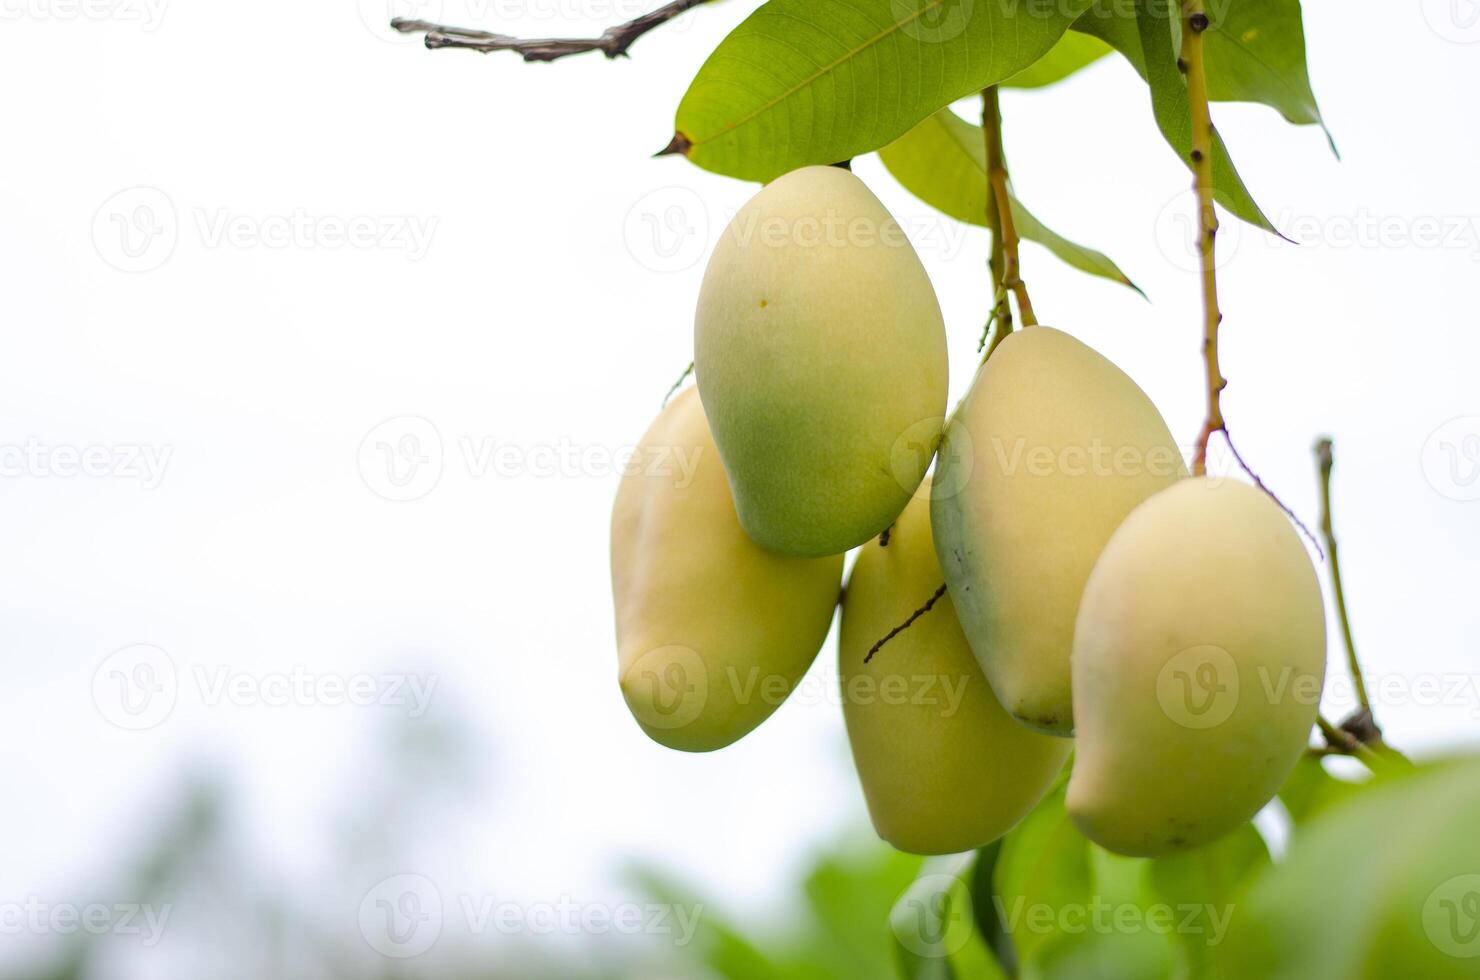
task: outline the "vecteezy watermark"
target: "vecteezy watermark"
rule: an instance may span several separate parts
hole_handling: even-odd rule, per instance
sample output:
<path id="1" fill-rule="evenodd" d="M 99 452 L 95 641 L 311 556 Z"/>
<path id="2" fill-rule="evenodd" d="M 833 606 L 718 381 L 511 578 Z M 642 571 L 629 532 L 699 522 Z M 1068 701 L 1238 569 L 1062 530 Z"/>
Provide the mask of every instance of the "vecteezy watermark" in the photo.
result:
<path id="1" fill-rule="evenodd" d="M 601 478 L 639 474 L 645 477 L 670 481 L 676 489 L 691 486 L 705 451 L 701 446 L 623 444 L 615 446 L 581 443 L 565 438 L 549 443 L 517 443 L 486 434 L 460 434 L 454 441 L 462 474 L 471 479 L 500 479 Z M 358 443 L 357 464 L 363 483 L 376 495 L 395 502 L 408 502 L 427 496 L 440 484 L 446 464 L 442 433 L 435 424 L 422 416 L 406 415 L 385 420 L 371 428 Z"/>
<path id="2" fill-rule="evenodd" d="M 565 895 L 553 901 L 518 902 L 502 901 L 489 894 L 458 894 L 447 904 L 438 885 L 425 875 L 405 873 L 385 878 L 370 889 L 360 902 L 358 918 L 361 935 L 372 949 L 385 956 L 400 959 L 418 956 L 430 949 L 456 918 L 467 933 L 478 936 L 494 933 L 509 935 L 564 936 L 621 934 L 669 937 L 677 948 L 691 943 L 703 912 L 703 905 L 624 902 L 582 902 Z"/>
<path id="3" fill-rule="evenodd" d="M 179 224 L 174 204 L 170 197 L 158 188 L 140 186 L 120 190 L 100 205 L 92 220 L 92 239 L 99 256 L 113 268 L 129 273 L 146 272 L 160 267 L 172 256 L 178 242 Z"/>
<path id="4" fill-rule="evenodd" d="M 622 233 L 627 252 L 640 267 L 655 273 L 677 273 L 693 268 L 709 254 L 711 245 L 727 236 L 740 247 L 815 249 L 851 247 L 860 249 L 913 247 L 922 254 L 936 254 L 947 260 L 960 254 L 971 232 L 970 227 L 939 215 L 925 214 L 911 215 L 903 226 L 896 219 L 845 215 L 830 209 L 818 214 L 793 217 L 767 216 L 745 210 L 724 214 L 715 213 L 697 190 L 677 184 L 651 190 L 636 201 L 624 215 Z"/>
<path id="5" fill-rule="evenodd" d="M 420 416 L 406 415 L 385 420 L 369 430 L 361 440 L 357 455 L 358 469 L 364 483 L 373 492 L 385 499 L 396 502 L 409 502 L 426 496 L 439 484 L 443 470 L 443 446 L 440 433 L 433 423 Z"/>
<path id="6" fill-rule="evenodd" d="M 244 213 L 221 207 L 193 206 L 185 210 L 189 220 L 182 223 L 173 198 L 157 187 L 136 187 L 117 192 L 100 206 L 93 219 L 92 238 L 99 256 L 109 265 L 123 272 L 138 273 L 156 270 L 172 258 L 183 230 L 190 230 L 201 247 L 208 249 L 382 250 L 403 253 L 411 262 L 419 261 L 428 254 L 439 220 L 436 216 L 369 214 L 314 214 L 299 206 L 280 213 Z"/>
<path id="7" fill-rule="evenodd" d="M 1214 644 L 1201 644 L 1180 650 L 1167 658 L 1156 677 L 1155 696 L 1166 717 L 1184 728 L 1199 730 L 1214 728 L 1229 720 L 1242 702 L 1253 699 L 1269 704 L 1319 705 L 1323 695 L 1323 677 L 1321 673 L 1301 670 L 1288 665 L 1275 669 L 1263 664 L 1241 670 L 1231 651 Z"/>
<path id="8" fill-rule="evenodd" d="M 1421 0 L 1423 17 L 1431 30 L 1440 38 L 1451 43 L 1462 44 L 1480 43 L 1480 4 L 1473 0 Z"/>
<path id="9" fill-rule="evenodd" d="M 156 489 L 163 480 L 174 450 L 170 445 L 131 444 L 49 445 L 32 436 L 20 444 L 0 443 L 0 478 L 78 478 L 137 480 L 145 491 Z"/>
<path id="10" fill-rule="evenodd" d="M 136 23 L 146 32 L 153 32 L 161 25 L 169 0 L 0 0 L 0 21 L 47 21 L 68 22 L 83 21 Z"/>
<path id="11" fill-rule="evenodd" d="M 397 672 L 364 672 L 338 673 L 312 670 L 300 664 L 283 671 L 249 672 L 220 665 L 195 665 L 187 676 L 200 703 L 207 707 L 404 707 L 409 718 L 418 719 L 427 713 L 440 680 L 439 675 Z M 103 660 L 92 676 L 92 694 L 95 707 L 105 720 L 125 730 L 140 731 L 158 726 L 170 716 L 178 702 L 182 686 L 180 674 L 169 654 L 154 645 L 138 644 L 115 651 Z"/>
<path id="12" fill-rule="evenodd" d="M 890 918 L 891 929 L 902 946 L 918 957 L 933 959 L 948 957 L 960 951 L 970 939 L 973 931 L 973 904 L 970 891 L 958 875 L 943 872 L 922 875 L 915 880 L 897 904 Z"/>
<path id="13" fill-rule="evenodd" d="M 1169 718 L 1184 727 L 1199 730 L 1218 726 L 1229 718 L 1238 704 L 1240 689 L 1240 680 L 1237 666 L 1231 655 L 1220 646 L 1200 645 L 1182 651 L 1168 659 L 1158 674 L 1156 690 L 1158 701 Z"/>
<path id="14" fill-rule="evenodd" d="M 1035 478 L 1056 477 L 1139 477 L 1143 476 L 1174 477 L 1181 474 L 1183 465 L 1181 452 L 1173 446 L 1136 446 L 1107 443 L 1097 437 L 1084 444 L 1052 445 L 1030 443 L 1024 436 L 1011 440 L 995 437 L 990 440 L 991 459 L 1000 474 L 1007 476 L 1021 474 Z M 952 441 L 960 441 L 953 430 Z"/>
<path id="15" fill-rule="evenodd" d="M 1379 708 L 1411 706 L 1426 709 L 1443 709 L 1467 712 L 1468 717 L 1480 719 L 1480 672 L 1451 672 L 1386 673 L 1366 672 L 1362 673 L 1362 688 L 1371 702 Z M 1356 683 L 1348 674 L 1334 674 L 1327 680 L 1322 696 L 1335 713 L 1349 713 L 1361 706 Z"/>
<path id="16" fill-rule="evenodd" d="M 646 652 L 622 671 L 620 682 L 624 697 L 637 720 L 646 727 L 664 731 L 680 729 L 697 720 L 709 698 L 709 673 L 703 658 L 691 648 L 681 645 L 666 645 Z"/>
<path id="17" fill-rule="evenodd" d="M 299 664 L 284 672 L 249 673 L 235 670 L 226 665 L 207 666 L 195 665 L 192 674 L 203 703 L 211 707 L 227 704 L 236 707 L 339 707 L 405 707 L 408 718 L 418 719 L 427 712 L 440 679 L 439 675 L 391 672 L 338 674 L 313 671 Z"/>
<path id="18" fill-rule="evenodd" d="M 1169 263 L 1184 272 L 1195 273 L 1201 271 L 1201 251 L 1199 245 L 1199 199 L 1193 190 L 1181 190 L 1166 202 L 1157 214 L 1153 226 L 1154 238 L 1158 249 Z M 1243 237 L 1242 222 L 1235 220 L 1219 220 L 1214 257 L 1215 267 L 1220 269 L 1229 263 L 1237 252 Z"/>
<path id="19" fill-rule="evenodd" d="M 139 937 L 141 946 L 152 949 L 160 942 L 173 910 L 173 904 L 125 903 L 51 903 L 32 896 L 18 902 L 0 902 L 0 935 L 15 936 L 26 934 L 72 936 L 77 935 Z"/>
<path id="20" fill-rule="evenodd" d="M 695 722 L 711 698 L 719 695 L 736 707 L 760 703 L 775 708 L 787 701 L 808 706 L 907 706 L 927 708 L 942 719 L 957 715 L 972 683 L 986 684 L 979 674 L 888 670 L 856 673 L 844 678 L 835 668 L 801 676 L 727 665 L 715 675 L 698 652 L 682 645 L 668 645 L 648 651 L 622 671 L 621 686 L 632 712 L 645 727 L 671 731 Z"/>
<path id="21" fill-rule="evenodd" d="M 423 43 L 420 35 L 400 33 L 389 25 L 394 19 L 421 20 L 437 23 L 442 21 L 445 5 L 443 0 L 356 0 L 359 17 L 363 25 L 373 36 L 390 43 Z"/>
<path id="22" fill-rule="evenodd" d="M 1029 902 L 1021 895 L 1009 902 L 994 894 L 992 901 L 1009 934 L 1061 934 L 1131 935 L 1143 933 L 1200 937 L 1207 946 L 1216 946 L 1224 940 L 1234 909 L 1232 905 L 1219 906 L 1209 903 L 1153 903 L 1145 905 L 1120 902 L 1107 902 L 1097 896 L 1086 903 L 1067 903 L 1060 905 Z"/>
<path id="23" fill-rule="evenodd" d="M 1428 895 L 1422 910 L 1422 921 L 1425 933 L 1436 949 L 1448 956 L 1461 959 L 1480 957 L 1480 874 L 1471 873 L 1454 876 L 1443 882 Z"/>
<path id="24" fill-rule="evenodd" d="M 642 268 L 659 273 L 676 273 L 692 268 L 705 257 L 710 239 L 710 213 L 703 198 L 696 190 L 681 186 L 668 186 L 651 191 L 635 202 L 625 215 L 623 223 L 623 239 L 630 255 Z"/>
<path id="25" fill-rule="evenodd" d="M 1466 252 L 1472 261 L 1480 261 L 1480 215 L 1452 214 L 1424 214 L 1412 215 L 1382 214 L 1361 207 L 1352 214 L 1317 215 L 1299 214 L 1287 208 L 1278 215 L 1275 224 L 1292 239 L 1302 244 L 1323 246 L 1338 250 L 1409 250 Z M 1272 247 L 1278 243 L 1278 239 L 1266 238 L 1265 243 Z"/>
<path id="26" fill-rule="evenodd" d="M 1435 429 L 1425 441 L 1421 456 L 1421 467 L 1427 481 L 1434 490 L 1448 499 L 1466 502 L 1480 500 L 1480 416 L 1461 416 L 1449 420 Z"/>
<path id="27" fill-rule="evenodd" d="M 95 707 L 107 721 L 125 730 L 140 731 L 155 727 L 168 718 L 174 708 L 178 694 L 178 676 L 172 659 L 160 648 L 146 644 L 136 644 L 116 651 L 105 658 L 95 670 L 92 680 L 92 694 Z"/>

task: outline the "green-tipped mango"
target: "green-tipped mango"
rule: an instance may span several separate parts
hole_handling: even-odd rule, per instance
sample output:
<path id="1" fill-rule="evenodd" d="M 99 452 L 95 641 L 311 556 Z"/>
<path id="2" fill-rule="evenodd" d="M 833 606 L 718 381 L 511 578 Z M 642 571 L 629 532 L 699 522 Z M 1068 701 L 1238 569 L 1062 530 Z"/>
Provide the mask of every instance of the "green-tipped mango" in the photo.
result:
<path id="1" fill-rule="evenodd" d="M 1325 665 L 1325 619 L 1320 586 L 1302 542 L 1281 510 L 1264 493 L 1240 483 L 1199 478 L 1181 482 L 1138 506 L 1111 538 L 1086 584 L 1077 619 L 1073 659 L 1074 704 L 1079 748 L 1068 789 L 1068 811 L 1086 836 L 1114 852 L 1155 857 L 1207 843 L 1254 816 L 1273 797 L 1306 748 L 1321 694 Z"/>
<path id="2" fill-rule="evenodd" d="M 1035 733 L 1016 723 L 1001 707 L 974 659 L 947 594 L 864 663 L 870 648 L 930 598 L 943 581 L 931 537 L 928 502 L 923 495 L 910 503 L 892 530 L 887 545 L 865 544 L 851 573 L 843 604 L 839 663 L 846 727 L 871 818 L 879 836 L 901 850 L 921 854 L 953 853 L 983 846 L 1006 833 L 1039 802 L 1055 781 L 1074 743 Z"/>
<path id="3" fill-rule="evenodd" d="M 900 513 L 923 478 L 940 435 L 947 391 L 947 354 L 942 314 L 924 267 L 898 224 L 857 176 L 835 167 L 806 167 L 768 184 L 739 211 L 716 245 L 703 279 L 695 324 L 695 367 L 698 386 L 734 492 L 740 523 L 758 544 L 787 555 L 816 556 L 839 554 L 876 536 Z"/>
<path id="4" fill-rule="evenodd" d="M 686 751 L 709 751 L 728 745 L 751 731 L 775 710 L 812 663 L 827 634 L 838 598 L 843 558 L 793 559 L 760 549 L 740 528 L 726 478 L 696 391 L 691 388 L 677 395 L 649 428 L 621 481 L 613 511 L 611 557 L 621 687 L 630 710 L 647 734 L 664 745 Z"/>
<path id="5" fill-rule="evenodd" d="M 1070 661 L 1076 611 L 1085 581 L 1110 535 L 1136 505 L 1187 475 L 1182 457 L 1164 420 L 1144 392 L 1109 360 L 1062 331 L 1036 325 L 1008 336 L 983 365 L 946 435 L 933 491 L 932 516 L 937 552 L 968 640 L 1002 705 L 1025 726 L 1066 737 L 1074 732 Z"/>

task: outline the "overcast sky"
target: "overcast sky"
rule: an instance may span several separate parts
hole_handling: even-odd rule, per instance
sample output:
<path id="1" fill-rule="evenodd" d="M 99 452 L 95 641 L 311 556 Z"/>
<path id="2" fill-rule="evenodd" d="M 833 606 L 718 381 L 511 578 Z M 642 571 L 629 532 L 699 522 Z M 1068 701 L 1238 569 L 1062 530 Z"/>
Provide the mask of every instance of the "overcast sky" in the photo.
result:
<path id="1" fill-rule="evenodd" d="M 384 30 L 384 2 L 256 3 L 0 0 L 0 60 L 11 145 L 0 168 L 0 319 L 7 343 L 0 361 L 0 646 L 9 673 L 0 700 L 10 791 L 0 814 L 3 892 L 61 902 L 121 862 L 189 763 L 207 765 L 237 786 L 242 831 L 270 873 L 305 886 L 324 865 L 341 805 L 377 767 L 375 735 L 400 716 L 461 720 L 473 738 L 476 778 L 451 828 L 426 826 L 416 867 L 365 868 L 341 917 L 384 875 L 414 870 L 452 894 L 595 902 L 617 893 L 613 869 L 633 856 L 665 862 L 740 908 L 765 908 L 806 852 L 867 824 L 842 732 L 831 640 L 796 698 L 741 744 L 710 756 L 685 756 L 650 743 L 630 719 L 616 686 L 607 562 L 614 451 L 636 442 L 691 355 L 693 306 L 710 242 L 755 188 L 652 153 L 668 142 L 675 105 L 698 64 L 754 3 L 717 3 L 642 40 L 625 63 L 588 56 L 554 65 L 423 49 Z M 1312 79 L 1342 160 L 1315 127 L 1292 128 L 1264 107 L 1216 106 L 1216 118 L 1250 189 L 1295 246 L 1225 221 L 1222 285 L 1227 416 L 1243 453 L 1302 516 L 1316 518 L 1311 442 L 1323 432 L 1337 439 L 1337 514 L 1355 630 L 1391 741 L 1416 753 L 1480 741 L 1480 384 L 1479 12 L 1441 0 L 1315 0 L 1305 10 Z M 1111 58 L 1050 91 L 1004 94 L 1005 135 L 1019 198 L 1051 228 L 1111 254 L 1152 299 L 1071 271 L 1033 245 L 1023 264 L 1040 320 L 1072 332 L 1118 362 L 1152 395 L 1184 443 L 1196 436 L 1202 407 L 1198 293 L 1182 234 L 1188 176 L 1155 131 L 1145 88 L 1126 64 Z M 951 339 L 953 402 L 969 381 L 987 299 L 986 234 L 939 219 L 866 157 L 855 168 L 911 233 L 939 292 Z M 452 0 L 419 12 L 523 34 L 589 33 L 643 9 L 627 0 L 462 5 Z M 118 702 L 120 677 L 162 692 L 141 715 Z M 426 459 L 415 472 L 386 470 L 384 444 Z M 1333 641 L 1334 715 L 1351 705 Z"/>

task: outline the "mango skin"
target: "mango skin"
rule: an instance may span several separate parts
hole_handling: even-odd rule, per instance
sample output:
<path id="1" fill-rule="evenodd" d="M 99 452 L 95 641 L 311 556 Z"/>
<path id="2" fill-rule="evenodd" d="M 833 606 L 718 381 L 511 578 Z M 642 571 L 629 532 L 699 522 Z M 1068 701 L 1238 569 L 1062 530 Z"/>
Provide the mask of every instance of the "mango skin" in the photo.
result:
<path id="1" fill-rule="evenodd" d="M 1306 748 L 1324 682 L 1326 639 L 1322 591 L 1302 542 L 1278 506 L 1259 490 L 1238 482 L 1198 478 L 1182 482 L 1141 504 L 1114 534 L 1088 580 L 1078 614 L 1073 657 L 1074 704 L 1079 748 L 1068 789 L 1067 808 L 1083 834 L 1121 855 L 1156 856 L 1207 844 L 1252 817 L 1273 797 Z"/>
<path id="2" fill-rule="evenodd" d="M 925 475 L 944 420 L 948 377 L 945 329 L 936 296 L 921 262 L 894 219 L 857 176 L 836 167 L 807 167 L 778 178 L 745 204 L 722 235 L 705 270 L 695 323 L 695 375 L 732 486 L 742 527 L 762 546 L 790 555 L 817 556 L 842 553 L 878 535 L 900 513 Z"/>
<path id="3" fill-rule="evenodd" d="M 931 536 L 928 501 L 922 495 L 911 502 L 892 529 L 887 547 L 871 542 L 860 551 L 844 596 L 839 650 L 844 716 L 855 763 L 874 826 L 880 837 L 900 850 L 920 854 L 947 854 L 978 848 L 1004 835 L 1026 815 L 1052 787 L 1072 747 L 1072 741 L 1037 734 L 1016 723 L 1001 707 L 971 653 L 948 594 L 864 664 L 868 649 L 928 600 L 942 580 Z"/>
<path id="4" fill-rule="evenodd" d="M 778 707 L 812 663 L 826 637 L 839 596 L 843 557 L 798 560 L 762 550 L 740 528 L 724 470 L 695 389 L 677 394 L 647 431 L 618 491 L 612 517 L 611 564 L 621 688 L 630 710 L 646 733 L 661 744 L 684 751 L 707 752 L 728 745 L 754 729 Z"/>
<path id="5" fill-rule="evenodd" d="M 1024 725 L 1067 737 L 1074 731 L 1070 668 L 1075 616 L 1083 586 L 1105 543 L 1133 507 L 1187 475 L 1181 454 L 1164 420 L 1146 394 L 1111 362 L 1067 333 L 1036 325 L 1007 336 L 980 370 L 945 437 L 938 467 L 932 513 L 937 552 L 966 635 L 1002 705 Z"/>

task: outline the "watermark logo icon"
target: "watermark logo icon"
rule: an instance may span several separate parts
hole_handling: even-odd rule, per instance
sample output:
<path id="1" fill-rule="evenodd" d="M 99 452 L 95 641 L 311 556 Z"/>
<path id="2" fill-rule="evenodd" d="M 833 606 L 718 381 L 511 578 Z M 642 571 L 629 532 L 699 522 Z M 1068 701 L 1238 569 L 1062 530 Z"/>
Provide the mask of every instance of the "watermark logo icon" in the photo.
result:
<path id="1" fill-rule="evenodd" d="M 1435 947 L 1448 956 L 1465 959 L 1480 957 L 1480 874 L 1466 874 L 1450 878 L 1433 890 L 1425 901 L 1422 913 L 1423 926 L 1426 934 Z"/>
<path id="2" fill-rule="evenodd" d="M 895 479 L 903 489 L 918 494 L 923 492 L 915 479 L 929 466 L 932 456 L 939 452 L 929 490 L 929 500 L 947 499 L 958 495 L 970 480 L 975 462 L 972 439 L 964 424 L 958 421 L 937 416 L 919 420 L 908 427 L 892 444 L 890 454 L 890 469 Z"/>
<path id="3" fill-rule="evenodd" d="M 972 902 L 969 890 L 961 879 L 950 873 L 925 874 L 916 879 L 890 918 L 891 929 L 902 946 L 917 956 L 929 958 L 944 958 L 959 952 L 972 936 Z"/>
<path id="4" fill-rule="evenodd" d="M 360 19 L 366 28 L 376 37 L 389 43 L 423 43 L 420 34 L 407 34 L 394 30 L 390 25 L 393 19 L 423 20 L 439 23 L 442 19 L 444 0 L 357 0 Z"/>
<path id="5" fill-rule="evenodd" d="M 1222 724 L 1231 716 L 1239 700 L 1239 674 L 1236 663 L 1225 649 L 1213 645 L 1199 645 L 1182 651 L 1168 659 L 1157 676 L 1157 698 L 1165 714 L 1174 722 L 1189 729 L 1200 730 L 1212 728 Z"/>
<path id="6" fill-rule="evenodd" d="M 891 13 L 904 35 L 918 42 L 928 44 L 942 43 L 954 40 L 965 32 L 973 15 L 974 0 L 891 0 Z"/>
<path id="7" fill-rule="evenodd" d="M 440 937 L 443 924 L 443 906 L 441 894 L 435 883 L 424 876 L 416 874 L 400 874 L 383 879 L 366 893 L 359 907 L 359 927 L 363 937 L 373 950 L 385 956 L 400 959 L 418 956 L 430 949 Z"/>
<path id="8" fill-rule="evenodd" d="M 1201 255 L 1199 247 L 1199 202 L 1196 194 L 1189 188 L 1172 196 L 1157 214 L 1153 228 L 1157 248 L 1168 262 L 1184 272 L 1195 273 L 1201 270 Z M 1238 250 L 1242 234 L 1240 221 L 1219 219 L 1216 239 L 1215 266 L 1220 269 L 1229 263 Z"/>
<path id="9" fill-rule="evenodd" d="M 363 481 L 370 490 L 385 499 L 395 502 L 410 502 L 424 497 L 437 487 L 443 472 L 443 445 L 440 432 L 433 423 L 423 417 L 407 415 L 388 419 L 371 429 L 361 441 L 358 452 L 358 467 Z"/>
<path id="10" fill-rule="evenodd" d="M 172 199 L 156 187 L 138 186 L 119 191 L 102 204 L 94 215 L 92 226 L 92 239 L 99 256 L 113 268 L 129 273 L 147 272 L 161 267 L 173 254 L 179 238 L 179 221 Z"/>
<path id="11" fill-rule="evenodd" d="M 668 186 L 649 192 L 632 205 L 624 218 L 623 233 L 626 248 L 637 263 L 647 270 L 660 273 L 677 273 L 692 268 L 704 257 L 710 239 L 710 221 L 707 207 L 702 197 L 690 187 Z"/>
<path id="12" fill-rule="evenodd" d="M 116 651 L 103 660 L 94 673 L 92 681 L 92 695 L 96 709 L 109 722 L 125 730 L 140 731 L 155 727 L 168 718 L 175 706 L 178 695 L 178 676 L 172 659 L 160 648 L 146 644 L 137 644 Z"/>
<path id="13" fill-rule="evenodd" d="M 1425 20 L 1432 31 L 1445 41 L 1460 44 L 1480 43 L 1480 3 L 1475 0 L 1422 0 L 1422 9 Z"/>
<path id="14" fill-rule="evenodd" d="M 1480 416 L 1464 416 L 1449 420 L 1432 432 L 1427 439 L 1422 450 L 1421 464 L 1426 480 L 1438 493 L 1452 500 L 1469 502 L 1480 499 Z"/>
<path id="15" fill-rule="evenodd" d="M 703 660 L 695 650 L 681 645 L 670 645 L 653 649 L 634 662 L 623 674 L 622 683 L 624 694 L 634 714 L 641 723 L 651 728 L 662 730 L 672 730 L 685 727 L 697 719 L 707 700 L 709 691 L 708 672 Z"/>

